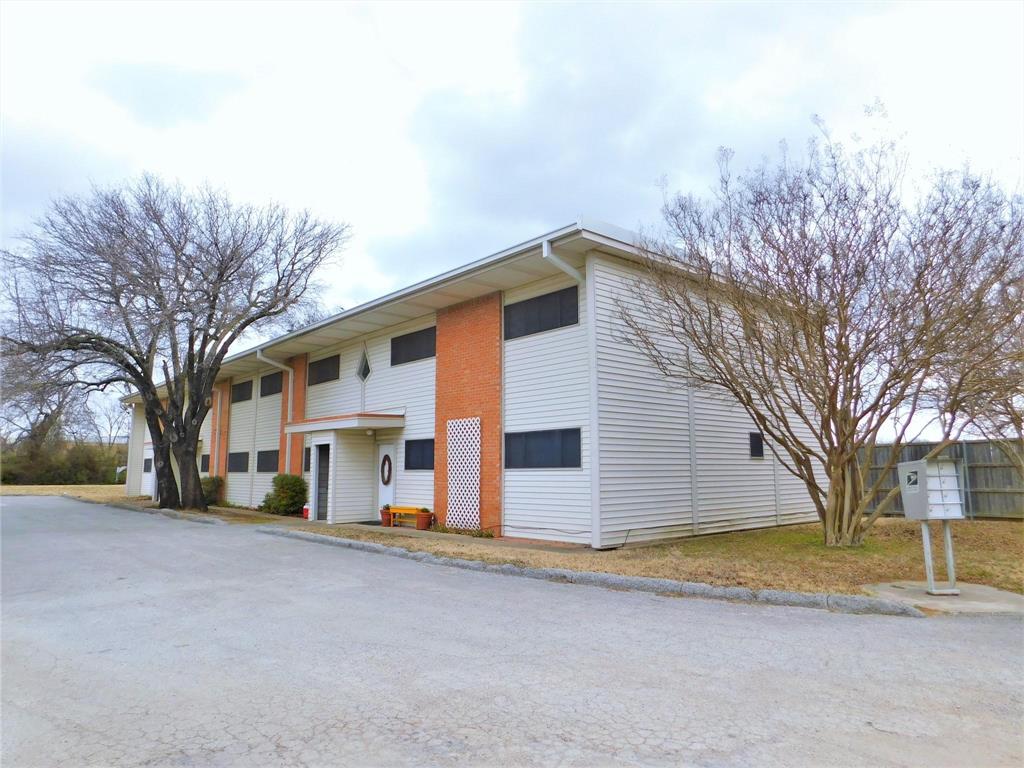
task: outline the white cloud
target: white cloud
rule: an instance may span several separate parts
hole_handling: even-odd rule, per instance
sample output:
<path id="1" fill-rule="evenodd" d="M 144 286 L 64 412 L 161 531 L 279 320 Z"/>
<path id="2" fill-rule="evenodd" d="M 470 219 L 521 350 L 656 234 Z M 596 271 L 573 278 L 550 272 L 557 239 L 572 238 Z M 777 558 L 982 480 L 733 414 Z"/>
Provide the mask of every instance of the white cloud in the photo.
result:
<path id="1" fill-rule="evenodd" d="M 256 3 L 4 3 L 0 8 L 0 118 L 3 124 L 3 217 L 6 236 L 26 223 L 52 196 L 149 170 L 190 183 L 207 181 L 246 201 L 273 199 L 353 224 L 355 235 L 343 266 L 329 274 L 328 303 L 349 306 L 588 212 L 630 226 L 657 219 L 660 176 L 699 193 L 714 170 L 712 152 L 720 144 L 734 145 L 747 160 L 771 151 L 780 138 L 796 144 L 811 132 L 809 115 L 820 112 L 838 132 L 862 128 L 862 107 L 880 98 L 921 165 L 971 162 L 1010 185 L 1020 185 L 1024 135 L 1024 55 L 1019 44 L 1024 15 L 1021 4 L 791 5 L 599 5 Z"/>

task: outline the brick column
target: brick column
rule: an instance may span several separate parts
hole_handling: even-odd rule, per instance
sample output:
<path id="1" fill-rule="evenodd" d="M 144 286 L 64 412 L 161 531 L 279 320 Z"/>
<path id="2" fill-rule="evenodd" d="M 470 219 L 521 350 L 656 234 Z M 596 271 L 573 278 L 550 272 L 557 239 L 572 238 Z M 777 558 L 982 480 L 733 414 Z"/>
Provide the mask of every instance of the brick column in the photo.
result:
<path id="1" fill-rule="evenodd" d="M 230 413 L 231 379 L 216 383 L 213 390 L 215 399 L 216 419 L 211 424 L 211 474 L 226 479 L 227 473 L 228 440 L 230 427 Z M 215 455 L 212 449 L 216 448 Z"/>
<path id="2" fill-rule="evenodd" d="M 481 422 L 481 463 L 480 512 L 481 528 L 501 535 L 501 502 L 503 426 L 501 422 L 502 302 L 500 293 L 493 293 L 437 312 L 435 435 L 434 510 L 440 522 L 447 520 L 447 424 L 449 420 L 478 417 Z"/>
<path id="3" fill-rule="evenodd" d="M 294 401 L 292 409 L 292 418 L 294 422 L 305 418 L 308 354 L 303 354 L 290 358 L 286 363 L 295 371 L 295 379 L 293 391 Z M 280 462 L 284 462 L 285 448 L 285 440 L 290 439 L 291 447 L 290 464 L 287 471 L 291 474 L 303 475 L 303 463 L 304 435 L 300 434 L 285 435 L 283 425 L 287 417 L 287 406 L 282 409 L 282 418 Z"/>

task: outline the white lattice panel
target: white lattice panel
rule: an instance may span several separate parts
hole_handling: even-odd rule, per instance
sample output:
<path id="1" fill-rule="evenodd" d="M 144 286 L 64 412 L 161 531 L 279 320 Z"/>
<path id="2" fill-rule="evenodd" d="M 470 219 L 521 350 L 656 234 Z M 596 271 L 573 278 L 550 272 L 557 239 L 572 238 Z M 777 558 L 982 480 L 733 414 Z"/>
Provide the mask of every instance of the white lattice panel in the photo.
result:
<path id="1" fill-rule="evenodd" d="M 469 418 L 447 421 L 447 512 L 446 525 L 459 528 L 480 528 L 480 418 Z"/>

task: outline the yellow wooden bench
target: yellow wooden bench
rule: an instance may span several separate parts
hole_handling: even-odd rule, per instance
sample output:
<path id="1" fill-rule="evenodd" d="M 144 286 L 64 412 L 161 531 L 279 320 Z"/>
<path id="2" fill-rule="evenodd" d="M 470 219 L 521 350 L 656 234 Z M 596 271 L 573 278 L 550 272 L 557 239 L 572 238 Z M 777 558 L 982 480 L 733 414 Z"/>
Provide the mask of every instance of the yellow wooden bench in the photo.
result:
<path id="1" fill-rule="evenodd" d="M 400 527 L 400 522 L 406 519 L 411 519 L 412 524 L 415 528 L 416 521 L 416 517 L 422 508 L 413 506 L 391 506 L 390 508 L 392 523 L 392 527 Z"/>

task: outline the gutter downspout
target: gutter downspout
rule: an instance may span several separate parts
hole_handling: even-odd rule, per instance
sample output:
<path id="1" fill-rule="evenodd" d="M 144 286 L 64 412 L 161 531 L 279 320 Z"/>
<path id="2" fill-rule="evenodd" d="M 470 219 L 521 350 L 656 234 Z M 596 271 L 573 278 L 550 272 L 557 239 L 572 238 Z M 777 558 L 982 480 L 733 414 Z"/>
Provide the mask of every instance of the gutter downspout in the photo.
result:
<path id="1" fill-rule="evenodd" d="M 262 349 L 257 348 L 256 353 L 257 360 L 264 362 L 289 374 L 289 383 L 287 413 L 289 422 L 293 421 L 293 402 L 295 373 L 293 368 L 265 356 Z M 285 446 L 285 467 L 290 468 L 291 440 L 287 438 Z"/>
<path id="2" fill-rule="evenodd" d="M 566 262 L 560 257 L 553 253 L 550 239 L 545 239 L 542 243 L 542 256 L 545 260 L 550 262 L 575 280 L 579 284 L 584 284 L 584 277 L 577 269 Z"/>

